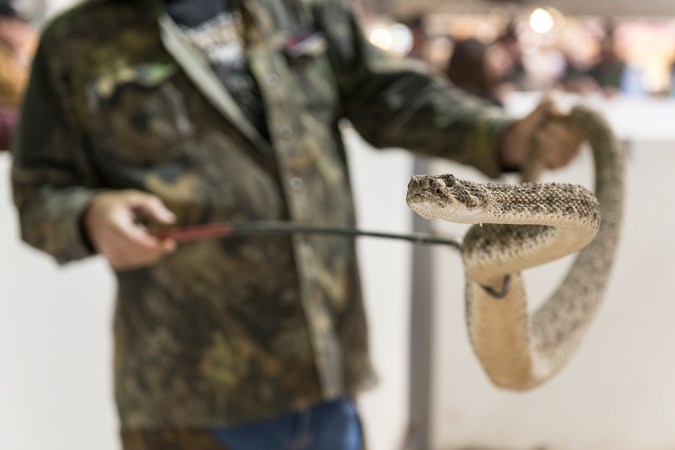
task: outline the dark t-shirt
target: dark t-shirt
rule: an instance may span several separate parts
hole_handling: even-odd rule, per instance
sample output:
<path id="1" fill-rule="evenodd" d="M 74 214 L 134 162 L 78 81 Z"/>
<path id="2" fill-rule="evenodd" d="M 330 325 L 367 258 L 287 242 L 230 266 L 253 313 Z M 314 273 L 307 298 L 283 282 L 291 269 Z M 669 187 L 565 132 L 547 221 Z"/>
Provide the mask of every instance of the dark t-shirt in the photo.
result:
<path id="1" fill-rule="evenodd" d="M 269 139 L 266 123 L 263 103 L 259 88 L 250 70 L 244 54 L 242 41 L 237 29 L 236 20 L 230 12 L 228 0 L 167 0 L 167 11 L 172 18 L 183 30 L 191 41 L 205 56 L 211 67 L 247 117 L 265 138 Z"/>

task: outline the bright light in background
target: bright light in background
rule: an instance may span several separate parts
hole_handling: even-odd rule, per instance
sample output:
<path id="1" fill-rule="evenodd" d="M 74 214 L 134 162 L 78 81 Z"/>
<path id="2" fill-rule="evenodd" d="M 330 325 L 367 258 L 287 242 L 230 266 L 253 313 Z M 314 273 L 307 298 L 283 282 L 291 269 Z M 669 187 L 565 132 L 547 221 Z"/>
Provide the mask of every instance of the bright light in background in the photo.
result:
<path id="1" fill-rule="evenodd" d="M 407 55 L 411 50 L 413 46 L 413 33 L 408 27 L 400 23 L 395 23 L 390 26 L 390 31 L 393 39 L 391 51 L 392 51 L 400 55 Z"/>
<path id="2" fill-rule="evenodd" d="M 372 28 L 369 34 L 369 41 L 374 45 L 384 50 L 390 50 L 392 46 L 393 42 L 393 37 L 391 31 L 385 25 L 379 24 Z"/>
<path id="3" fill-rule="evenodd" d="M 386 51 L 399 55 L 405 55 L 410 52 L 413 45 L 413 36 L 411 30 L 405 25 L 398 23 L 378 23 L 371 26 L 368 35 L 369 41 L 374 45 Z"/>
<path id="4" fill-rule="evenodd" d="M 553 28 L 555 23 L 553 17 L 550 12 L 545 9 L 541 8 L 537 8 L 531 13 L 529 21 L 531 29 L 537 33 L 544 34 L 550 32 Z"/>

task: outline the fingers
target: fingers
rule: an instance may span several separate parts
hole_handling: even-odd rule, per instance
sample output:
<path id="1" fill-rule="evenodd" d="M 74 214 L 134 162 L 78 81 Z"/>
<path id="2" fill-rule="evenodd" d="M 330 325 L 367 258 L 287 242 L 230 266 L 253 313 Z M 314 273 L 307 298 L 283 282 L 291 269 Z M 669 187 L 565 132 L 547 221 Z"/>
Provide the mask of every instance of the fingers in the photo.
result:
<path id="1" fill-rule="evenodd" d="M 115 230 L 120 238 L 128 240 L 130 244 L 137 246 L 139 250 L 143 250 L 149 252 L 158 252 L 163 253 L 167 251 L 172 251 L 176 244 L 174 239 L 161 239 L 148 232 L 147 228 L 138 224 L 136 221 L 121 221 L 111 225 L 116 226 Z"/>
<path id="2" fill-rule="evenodd" d="M 176 242 L 171 239 L 162 240 L 150 234 L 144 226 L 139 223 L 140 219 L 156 220 L 162 223 L 172 223 L 176 218 L 156 196 L 138 191 L 130 190 L 109 192 L 101 194 L 94 199 L 85 213 L 84 219 L 85 229 L 93 245 L 110 263 L 116 270 L 125 270 L 154 264 L 167 254 L 175 250 Z"/>
<path id="3" fill-rule="evenodd" d="M 580 131 L 569 124 L 565 119 L 569 113 L 564 112 L 559 102 L 555 101 L 552 96 L 545 96 L 535 109 L 522 119 L 516 122 L 505 134 L 501 143 L 501 154 L 502 162 L 505 167 L 522 167 L 533 143 L 538 147 L 538 155 L 544 168 L 553 169 L 562 167 L 570 163 L 579 154 L 584 138 Z"/>
<path id="4" fill-rule="evenodd" d="M 164 204 L 157 196 L 139 191 L 132 191 L 130 194 L 130 200 L 131 204 L 140 217 L 138 218 L 145 218 L 164 224 L 171 224 L 175 222 L 176 217 Z"/>
<path id="5" fill-rule="evenodd" d="M 545 120 L 551 117 L 562 114 L 559 108 L 551 96 L 547 95 L 541 99 L 539 103 L 531 113 L 526 116 L 526 119 L 531 120 L 534 125 L 539 125 Z"/>
<path id="6" fill-rule="evenodd" d="M 550 117 L 557 116 L 560 112 L 551 97 L 545 96 L 540 102 L 537 107 L 524 117 L 516 122 L 511 128 L 507 130 L 501 141 L 501 162 L 506 167 L 521 167 L 526 159 L 533 143 L 545 123 Z M 543 166 L 548 168 L 548 164 Z"/>
<path id="7" fill-rule="evenodd" d="M 550 117 L 557 114 L 557 110 L 554 105 L 552 99 L 549 97 L 544 97 L 534 110 L 520 120 L 518 125 L 520 129 L 520 132 L 528 136 L 532 136 L 539 127 Z"/>
<path id="8" fill-rule="evenodd" d="M 571 162 L 580 152 L 584 137 L 581 132 L 559 121 L 549 120 L 540 130 L 536 132 L 535 138 L 540 150 L 540 156 L 545 167 L 551 169 L 563 167 Z"/>

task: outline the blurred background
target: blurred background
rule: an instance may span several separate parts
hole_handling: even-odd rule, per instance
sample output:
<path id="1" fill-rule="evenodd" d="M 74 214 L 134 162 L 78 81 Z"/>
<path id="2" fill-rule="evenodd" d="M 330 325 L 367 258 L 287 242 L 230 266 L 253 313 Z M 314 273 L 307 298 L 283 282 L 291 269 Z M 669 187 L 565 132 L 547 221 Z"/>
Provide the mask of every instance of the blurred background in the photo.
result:
<path id="1" fill-rule="evenodd" d="M 623 237 L 605 303 L 578 354 L 558 377 L 532 392 L 509 393 L 491 386 L 472 354 L 466 334 L 463 307 L 463 271 L 459 256 L 444 248 L 417 248 L 391 241 L 359 240 L 374 358 L 381 377 L 380 385 L 360 398 L 370 450 L 662 450 L 675 449 L 675 296 L 669 278 L 675 274 L 675 191 L 670 184 L 675 157 L 675 3 L 671 0 L 555 0 L 543 1 L 418 0 L 351 0 L 372 43 L 396 55 L 429 61 L 457 85 L 520 116 L 530 110 L 545 91 L 555 90 L 562 105 L 583 104 L 603 112 L 624 144 L 627 160 L 627 212 Z M 10 155 L 0 154 L 0 450 L 117 450 L 117 426 L 111 390 L 111 330 L 113 280 L 100 258 L 60 267 L 19 241 L 8 178 Z M 430 226 L 416 221 L 403 202 L 408 177 L 419 170 L 481 180 L 481 175 L 472 169 L 437 160 L 416 160 L 399 149 L 382 152 L 370 148 L 348 125 L 343 129 L 348 142 L 361 228 L 403 232 Z M 552 291 L 571 262 L 566 259 L 526 273 L 533 309 Z M 592 185 L 592 160 L 587 151 L 568 168 L 548 174 L 547 179 Z M 24 5 L 35 28 L 74 2 L 68 0 L 35 0 Z M 433 223 L 434 230 L 461 237 L 465 227 Z"/>
<path id="2" fill-rule="evenodd" d="M 428 59 L 464 87 L 466 79 L 473 78 L 474 91 L 481 82 L 495 99 L 503 101 L 510 92 L 554 89 L 586 95 L 600 92 L 609 97 L 616 95 L 670 97 L 673 89 L 673 61 L 675 57 L 675 4 L 664 0 L 650 0 L 639 2 L 624 0 L 586 1 L 572 0 L 535 2 L 530 0 L 514 1 L 428 0 L 417 1 L 398 0 L 356 1 L 365 16 L 371 42 L 394 53 Z M 464 80 L 453 73 L 453 64 L 464 68 Z M 474 76 L 466 76 L 471 69 Z"/>

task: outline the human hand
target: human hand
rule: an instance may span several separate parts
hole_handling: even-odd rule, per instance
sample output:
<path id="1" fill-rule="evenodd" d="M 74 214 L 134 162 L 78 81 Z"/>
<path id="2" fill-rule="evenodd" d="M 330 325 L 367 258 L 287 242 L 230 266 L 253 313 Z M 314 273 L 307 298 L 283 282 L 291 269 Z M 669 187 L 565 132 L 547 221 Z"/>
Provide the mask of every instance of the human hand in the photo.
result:
<path id="1" fill-rule="evenodd" d="M 176 243 L 174 239 L 161 239 L 151 234 L 139 221 L 147 219 L 163 224 L 172 224 L 175 220 L 175 215 L 155 196 L 138 190 L 121 190 L 102 193 L 96 196 L 84 213 L 83 221 L 85 230 L 95 249 L 107 259 L 115 270 L 128 270 L 154 264 L 167 254 L 175 251 Z"/>
<path id="2" fill-rule="evenodd" d="M 503 167 L 522 167 L 533 144 L 538 150 L 541 164 L 543 168 L 552 169 L 563 167 L 573 160 L 579 152 L 585 139 L 583 133 L 561 119 L 566 116 L 551 98 L 547 96 L 540 103 L 530 114 L 519 120 L 505 132 L 501 142 L 501 155 Z"/>

